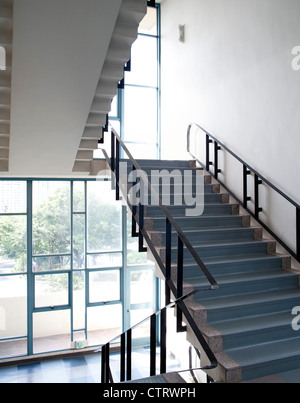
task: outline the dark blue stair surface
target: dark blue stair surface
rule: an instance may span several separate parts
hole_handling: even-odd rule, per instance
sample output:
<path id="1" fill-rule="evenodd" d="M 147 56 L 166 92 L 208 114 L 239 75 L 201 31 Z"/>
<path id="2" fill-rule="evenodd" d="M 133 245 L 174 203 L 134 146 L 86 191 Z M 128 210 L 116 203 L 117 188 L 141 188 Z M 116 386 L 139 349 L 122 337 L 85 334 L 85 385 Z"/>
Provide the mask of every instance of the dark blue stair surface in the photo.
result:
<path id="1" fill-rule="evenodd" d="M 300 333 L 292 330 L 292 309 L 300 304 L 299 275 L 283 270 L 283 257 L 277 254 L 269 254 L 267 240 L 258 239 L 254 228 L 246 227 L 242 215 L 233 215 L 231 203 L 222 203 L 222 195 L 216 192 L 216 186 L 206 180 L 204 188 L 204 213 L 198 217 L 186 217 L 185 212 L 186 206 L 166 206 L 179 226 L 219 285 L 219 289 L 215 291 L 204 291 L 195 295 L 194 300 L 207 310 L 207 323 L 222 335 L 223 351 L 243 368 L 241 382 L 280 373 L 288 373 L 300 369 Z M 164 256 L 166 219 L 159 206 L 146 206 L 145 225 L 153 241 Z M 197 289 L 207 286 L 208 282 L 201 271 L 184 247 L 184 281 Z M 196 169 L 191 167 L 189 161 L 168 161 L 138 160 L 140 167 L 149 174 L 155 169 L 172 171 L 176 169 L 180 171 L 191 170 L 196 174 Z M 177 251 L 177 237 L 175 231 L 172 231 L 172 260 L 176 263 Z"/>

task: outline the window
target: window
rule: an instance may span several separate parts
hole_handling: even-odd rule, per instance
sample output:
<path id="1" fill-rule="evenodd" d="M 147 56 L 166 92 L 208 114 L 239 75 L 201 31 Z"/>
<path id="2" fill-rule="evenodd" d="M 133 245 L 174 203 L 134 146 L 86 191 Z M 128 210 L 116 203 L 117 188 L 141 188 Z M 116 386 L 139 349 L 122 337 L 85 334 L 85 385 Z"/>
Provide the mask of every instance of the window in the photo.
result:
<path id="1" fill-rule="evenodd" d="M 137 38 L 132 47 L 131 52 L 130 71 L 125 72 L 124 81 L 124 89 L 118 89 L 118 95 L 113 99 L 111 112 L 109 118 L 112 124 L 119 133 L 134 158 L 160 158 L 160 5 L 158 4 L 154 7 L 149 7 L 146 15 L 140 25 Z M 104 157 L 100 154 L 96 154 L 100 158 Z"/>
<path id="2" fill-rule="evenodd" d="M 153 263 L 147 261 L 147 253 L 138 254 L 138 240 L 130 236 L 130 222 L 127 218 L 126 207 L 115 201 L 115 193 L 111 188 L 111 181 L 101 180 L 46 180 L 0 181 L 0 185 L 4 195 L 0 202 L 0 358 L 27 355 L 70 349 L 73 340 L 88 339 L 89 346 L 98 345 L 115 337 L 132 325 L 132 318 L 143 312 L 153 312 L 158 309 L 156 295 L 156 282 Z"/>

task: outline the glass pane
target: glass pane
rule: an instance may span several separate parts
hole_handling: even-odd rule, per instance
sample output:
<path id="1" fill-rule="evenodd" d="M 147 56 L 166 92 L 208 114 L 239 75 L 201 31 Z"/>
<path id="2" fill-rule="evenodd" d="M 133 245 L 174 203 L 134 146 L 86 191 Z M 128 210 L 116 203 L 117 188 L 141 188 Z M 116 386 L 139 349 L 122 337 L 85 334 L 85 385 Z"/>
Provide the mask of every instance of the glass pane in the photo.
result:
<path id="1" fill-rule="evenodd" d="M 125 91 L 125 114 L 124 118 L 125 130 L 125 141 L 138 142 L 142 142 L 146 140 L 146 142 L 156 144 L 157 140 L 157 89 L 142 88 L 126 86 Z"/>
<path id="2" fill-rule="evenodd" d="M 73 212 L 85 212 L 85 183 L 80 181 L 79 182 L 75 181 L 73 183 Z"/>
<path id="3" fill-rule="evenodd" d="M 157 9 L 153 7 L 148 7 L 146 16 L 143 19 L 140 24 L 138 33 L 141 33 L 153 35 L 157 35 Z"/>
<path id="4" fill-rule="evenodd" d="M 139 253 L 139 242 L 137 238 L 135 238 L 131 237 L 132 223 L 131 215 L 130 217 L 128 214 L 127 223 L 127 265 L 147 264 L 147 252 L 143 253 Z"/>
<path id="5" fill-rule="evenodd" d="M 84 269 L 85 267 L 85 214 L 74 214 L 73 217 L 73 269 Z"/>
<path id="6" fill-rule="evenodd" d="M 128 84 L 140 85 L 153 87 L 157 87 L 158 83 L 158 62 L 157 43 L 157 39 L 152 37 L 139 36 L 132 46 L 131 67 L 131 72 L 126 72 L 125 77 L 125 83 Z"/>
<path id="7" fill-rule="evenodd" d="M 115 192 L 111 190 L 111 182 L 97 181 L 97 182 L 88 182 L 88 252 L 118 251 L 122 250 L 122 204 L 115 201 Z"/>
<path id="8" fill-rule="evenodd" d="M 69 283 L 68 278 L 68 274 L 52 274 L 50 275 L 39 275 L 35 276 L 35 306 L 36 308 L 68 305 L 69 301 L 68 287 Z"/>
<path id="9" fill-rule="evenodd" d="M 34 354 L 61 350 L 70 349 L 71 343 L 70 316 L 70 310 L 65 310 L 61 311 L 36 313 L 33 316 L 33 350 Z"/>
<path id="10" fill-rule="evenodd" d="M 132 270 L 130 273 L 130 304 L 137 304 L 151 302 L 154 300 L 154 277 L 153 270 Z"/>
<path id="11" fill-rule="evenodd" d="M 122 265 L 122 253 L 103 253 L 105 254 L 100 254 L 88 255 L 87 258 L 87 267 L 90 269 L 102 268 L 117 267 L 121 267 Z"/>
<path id="12" fill-rule="evenodd" d="M 57 254 L 70 253 L 70 230 L 71 226 L 70 219 L 70 182 L 48 182 L 33 182 L 33 252 L 35 255 L 50 254 Z"/>
<path id="13" fill-rule="evenodd" d="M 88 308 L 87 311 L 88 335 L 89 346 L 98 346 L 106 343 L 113 339 L 122 333 L 122 304 L 113 305 Z"/>
<path id="14" fill-rule="evenodd" d="M 70 262 L 71 256 L 52 256 L 50 257 L 34 257 L 33 260 L 33 272 L 59 271 L 66 270 L 70 270 Z"/>
<path id="15" fill-rule="evenodd" d="M 81 329 L 85 328 L 85 274 L 83 271 L 73 272 L 73 323 L 74 329 Z"/>
<path id="16" fill-rule="evenodd" d="M 107 271 L 95 272 L 89 273 L 89 303 L 105 302 L 116 301 L 120 300 L 120 270 L 116 271 Z"/>
<path id="17" fill-rule="evenodd" d="M 3 338 L 22 337 L 27 335 L 27 275 L 20 276 L 6 276 L 0 277 L 0 339 Z"/>
<path id="18" fill-rule="evenodd" d="M 0 219 L 0 274 L 8 274 L 18 272 L 27 272 L 27 223 L 26 216 L 1 216 Z"/>
<path id="19" fill-rule="evenodd" d="M 126 145 L 131 154 L 133 155 L 135 159 L 157 159 L 158 157 L 158 149 L 156 145 L 155 144 L 151 145 L 147 144 L 138 144 L 126 143 Z"/>
<path id="20" fill-rule="evenodd" d="M 26 213 L 26 200 L 27 196 L 26 187 L 26 181 L 0 181 L 0 213 Z"/>
<path id="21" fill-rule="evenodd" d="M 112 101 L 111 108 L 111 110 L 109 114 L 109 117 L 118 117 L 118 96 L 115 96 Z"/>

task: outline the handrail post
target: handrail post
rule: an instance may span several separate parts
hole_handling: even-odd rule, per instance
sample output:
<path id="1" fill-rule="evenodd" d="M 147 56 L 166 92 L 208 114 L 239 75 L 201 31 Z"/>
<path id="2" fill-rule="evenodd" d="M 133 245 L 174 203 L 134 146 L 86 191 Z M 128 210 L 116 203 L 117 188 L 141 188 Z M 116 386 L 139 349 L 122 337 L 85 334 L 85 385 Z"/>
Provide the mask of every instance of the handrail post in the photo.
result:
<path id="1" fill-rule="evenodd" d="M 111 131 L 111 168 L 112 172 L 115 172 L 115 136 L 113 131 Z"/>
<path id="2" fill-rule="evenodd" d="M 156 343 L 157 333 L 156 335 L 157 329 L 157 319 L 156 314 L 151 315 L 150 324 L 150 376 L 155 376 L 156 374 Z"/>
<path id="3" fill-rule="evenodd" d="M 121 340 L 120 353 L 121 357 L 120 358 L 120 380 L 121 382 L 125 382 L 125 376 L 126 358 L 126 336 L 124 332 L 121 336 Z"/>
<path id="4" fill-rule="evenodd" d="M 213 140 L 211 139 L 210 138 L 209 134 L 206 134 L 206 171 L 209 172 L 210 168 L 211 165 L 213 164 L 211 160 L 210 162 L 210 144 L 212 144 Z"/>
<path id="5" fill-rule="evenodd" d="M 166 373 L 166 357 L 167 339 L 166 335 L 167 331 L 166 324 L 167 326 L 167 315 L 166 308 L 163 308 L 161 311 L 160 336 L 160 373 L 162 374 Z"/>
<path id="6" fill-rule="evenodd" d="M 170 302 L 171 297 L 170 296 L 170 288 L 168 284 L 168 283 L 171 278 L 171 261 L 172 247 L 171 249 L 172 243 L 172 226 L 168 218 L 166 218 L 166 245 L 165 254 L 166 280 L 165 301 L 165 302 L 167 306 Z"/>
<path id="7" fill-rule="evenodd" d="M 127 381 L 131 381 L 132 375 L 132 330 L 130 329 L 126 332 L 127 336 L 127 356 L 126 375 L 126 379 Z"/>
<path id="8" fill-rule="evenodd" d="M 222 172 L 221 171 L 219 168 L 219 164 L 218 151 L 222 150 L 221 149 L 221 148 L 216 140 L 214 143 L 214 155 L 215 171 L 214 175 L 215 179 L 218 179 L 218 174 Z"/>
<path id="9" fill-rule="evenodd" d="M 115 172 L 116 178 L 116 200 L 119 201 L 120 199 L 120 187 L 119 183 L 120 177 L 120 144 L 117 138 L 116 141 L 116 174 Z"/>
<path id="10" fill-rule="evenodd" d="M 296 209 L 296 233 L 297 241 L 296 239 L 297 251 L 297 259 L 299 263 L 300 261 L 300 209 L 298 206 Z"/>
<path id="11" fill-rule="evenodd" d="M 248 201 L 251 201 L 251 197 L 248 197 L 248 175 L 252 174 L 251 173 L 248 169 L 246 165 L 243 165 L 243 206 L 246 210 L 247 209 Z"/>
<path id="12" fill-rule="evenodd" d="M 144 227 L 144 206 L 141 202 L 139 205 L 139 252 L 146 252 L 147 250 L 146 246 L 145 248 L 144 245 L 144 238 L 142 232 L 142 231 Z"/>
<path id="13" fill-rule="evenodd" d="M 257 174 L 255 174 L 255 219 L 259 220 L 259 213 L 263 211 L 262 208 L 259 207 L 259 185 L 263 184 L 262 183 L 262 182 L 259 178 Z"/>
<path id="14" fill-rule="evenodd" d="M 177 299 L 180 299 L 183 295 L 183 261 L 184 247 L 183 242 L 179 236 L 178 237 L 178 247 L 177 268 Z M 178 333 L 186 331 L 186 327 L 182 325 L 183 321 L 183 316 L 181 308 L 177 304 L 177 331 Z"/>

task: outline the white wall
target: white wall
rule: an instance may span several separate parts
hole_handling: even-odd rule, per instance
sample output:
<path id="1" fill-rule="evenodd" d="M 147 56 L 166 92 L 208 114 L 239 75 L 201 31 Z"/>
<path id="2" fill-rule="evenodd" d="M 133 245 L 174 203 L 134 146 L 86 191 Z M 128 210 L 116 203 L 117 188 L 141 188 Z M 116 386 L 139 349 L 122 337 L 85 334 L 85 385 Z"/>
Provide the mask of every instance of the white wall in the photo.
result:
<path id="1" fill-rule="evenodd" d="M 162 4 L 162 119 L 163 155 L 170 154 L 169 139 L 176 150 L 171 149 L 171 154 L 182 155 L 185 145 L 185 134 L 188 123 L 194 121 L 200 124 L 239 154 L 243 158 L 300 202 L 300 189 L 298 176 L 300 169 L 299 149 L 300 145 L 300 72 L 292 69 L 292 50 L 296 45 L 300 45 L 300 0 L 164 0 Z M 186 24 L 186 42 L 181 44 L 177 39 L 178 35 L 177 28 L 178 24 Z"/>
<path id="2" fill-rule="evenodd" d="M 164 0 L 161 5 L 162 9 L 162 157 L 186 157 L 186 130 L 189 123 L 196 122 L 228 146 L 243 159 L 300 204 L 300 160 L 299 156 L 300 142 L 300 70 L 296 71 L 292 69 L 292 49 L 300 43 L 300 0 Z M 265 212 L 261 215 L 266 221 L 276 223 L 273 227 L 280 232 L 291 246 L 295 247 L 295 209 L 284 210 L 284 205 L 279 202 L 263 186 L 261 202 Z M 229 184 L 237 188 L 236 184 L 242 184 L 242 169 L 224 158 L 227 167 L 232 166 Z M 185 43 L 178 42 L 178 24 L 185 24 Z M 274 212 L 272 217 L 266 217 L 266 210 Z"/>

